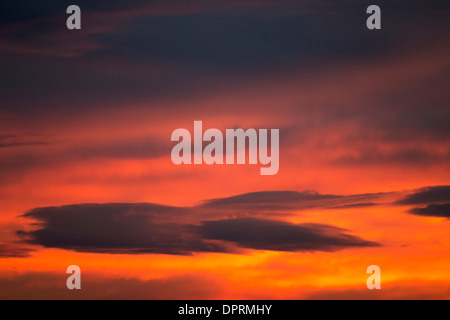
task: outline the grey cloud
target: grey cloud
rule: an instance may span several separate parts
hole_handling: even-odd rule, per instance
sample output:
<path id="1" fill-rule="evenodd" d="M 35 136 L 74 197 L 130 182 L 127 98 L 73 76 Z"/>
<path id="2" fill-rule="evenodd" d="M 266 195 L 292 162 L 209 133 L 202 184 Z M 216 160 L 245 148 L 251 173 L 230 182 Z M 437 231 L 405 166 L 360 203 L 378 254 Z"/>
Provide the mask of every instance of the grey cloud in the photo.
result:
<path id="1" fill-rule="evenodd" d="M 437 203 L 447 202 L 450 201 L 450 186 L 446 185 L 441 186 L 433 186 L 422 188 L 396 202 L 397 204 L 406 205 Z"/>
<path id="2" fill-rule="evenodd" d="M 61 248 L 84 252 L 115 253 L 155 253 L 178 254 L 190 254 L 194 252 L 224 252 L 224 248 L 216 244 L 208 243 L 200 238 L 196 232 L 195 226 L 174 222 L 187 213 L 188 209 L 151 204 L 83 204 L 59 207 L 38 208 L 26 213 L 24 217 L 33 218 L 39 221 L 40 229 L 28 232 L 20 232 L 21 236 L 29 238 L 26 242 L 52 248 Z"/>
<path id="3" fill-rule="evenodd" d="M 208 200 L 203 203 L 202 207 L 211 209 L 234 210 L 243 210 L 249 212 L 255 211 L 259 213 L 274 212 L 282 213 L 295 210 L 319 208 L 328 208 L 333 209 L 337 207 L 344 207 L 376 205 L 376 201 L 382 201 L 385 196 L 390 195 L 390 193 L 372 193 L 368 194 L 344 195 L 321 194 L 313 191 L 263 191 L 259 192 L 253 192 L 226 198 L 214 199 Z"/>
<path id="4" fill-rule="evenodd" d="M 369 247 L 380 246 L 377 243 L 364 240 L 358 237 L 347 234 L 342 229 L 327 225 L 310 223 L 298 224 L 294 224 L 280 221 L 251 218 L 246 218 L 242 219 L 236 219 L 212 221 L 205 222 L 201 228 L 203 236 L 207 238 L 232 242 L 240 247 L 261 250 L 292 251 L 333 251 L 349 247 Z"/>
<path id="5" fill-rule="evenodd" d="M 362 203 L 354 203 L 343 205 L 333 207 L 332 209 L 346 209 L 357 208 L 361 208 L 377 206 L 380 204 L 378 203 L 369 202 L 366 202 Z"/>
<path id="6" fill-rule="evenodd" d="M 432 217 L 439 217 L 450 218 L 450 203 L 445 203 L 447 204 L 431 204 L 425 207 L 420 207 L 414 208 L 408 211 L 410 213 L 416 215 Z"/>
<path id="7" fill-rule="evenodd" d="M 198 206 L 188 207 L 177 207 L 147 203 L 78 204 L 58 207 L 36 208 L 22 215 L 37 221 L 34 231 L 17 231 L 27 244 L 86 252 L 143 254 L 144 253 L 155 253 L 188 255 L 197 252 L 220 252 L 236 253 L 243 249 L 286 251 L 332 251 L 353 247 L 373 247 L 381 244 L 362 239 L 334 226 L 314 223 L 295 224 L 274 219 L 301 209 L 327 208 L 332 209 L 349 209 L 380 205 L 387 199 L 398 195 L 394 193 L 378 193 L 347 195 L 322 194 L 310 191 L 265 191 L 249 193 L 225 198 L 208 200 Z M 420 189 L 394 204 L 416 204 L 448 200 L 448 186 L 437 186 Z M 449 217 L 449 203 L 440 205 L 433 204 L 423 208 L 412 209 L 409 213 L 427 216 Z"/>
<path id="8" fill-rule="evenodd" d="M 209 200 L 205 203 L 212 206 L 217 205 L 232 205 L 268 203 L 297 203 L 300 201 L 319 200 L 340 198 L 342 196 L 330 195 L 323 195 L 316 192 L 308 191 L 301 192 L 293 191 L 262 191 L 260 192 L 253 192 L 235 196 L 224 198 Z"/>
<path id="9" fill-rule="evenodd" d="M 27 232 L 18 231 L 18 235 L 22 237 L 27 243 L 52 248 L 59 248 L 84 252 L 141 254 L 146 253 L 180 254 L 187 255 L 197 252 L 239 252 L 241 248 L 282 251 L 332 251 L 349 247 L 370 247 L 378 244 L 347 234 L 341 229 L 332 226 L 313 224 L 296 225 L 280 221 L 254 218 L 228 219 L 219 220 L 224 214 L 219 212 L 207 214 L 200 207 L 182 208 L 145 203 L 139 204 L 125 204 L 85 204 L 57 207 L 37 208 L 26 213 L 23 217 L 37 219 L 36 230 Z M 240 215 L 239 209 L 235 215 Z"/>

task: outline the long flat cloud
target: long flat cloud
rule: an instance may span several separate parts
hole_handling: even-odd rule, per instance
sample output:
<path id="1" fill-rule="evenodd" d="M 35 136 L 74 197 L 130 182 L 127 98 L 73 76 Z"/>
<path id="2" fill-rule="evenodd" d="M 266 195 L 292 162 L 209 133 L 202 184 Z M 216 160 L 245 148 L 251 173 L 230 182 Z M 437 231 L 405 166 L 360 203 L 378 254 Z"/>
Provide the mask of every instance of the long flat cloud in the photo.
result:
<path id="1" fill-rule="evenodd" d="M 446 185 L 439 186 L 425 187 L 414 191 L 396 202 L 397 205 L 417 205 L 417 206 L 407 211 L 408 213 L 421 216 L 430 217 L 437 217 L 450 218 L 450 186 Z"/>
<path id="2" fill-rule="evenodd" d="M 398 204 L 406 205 L 425 204 L 445 202 L 450 201 L 450 185 L 445 185 L 443 186 L 435 186 L 422 188 L 406 196 L 402 199 L 396 202 Z"/>
<path id="3" fill-rule="evenodd" d="M 18 230 L 19 235 L 28 243 L 51 248 L 59 248 L 84 252 L 111 253 L 127 253 L 131 254 L 148 253 L 179 254 L 187 255 L 197 252 L 238 252 L 242 249 L 250 249 L 284 251 L 331 251 L 354 247 L 371 247 L 378 244 L 348 234 L 343 230 L 333 226 L 314 224 L 297 225 L 276 220 L 257 218 L 243 218 L 211 220 L 204 221 L 205 213 L 197 215 L 196 208 L 181 208 L 146 203 L 141 204 L 84 204 L 58 207 L 36 208 L 23 215 L 38 221 L 36 230 L 27 232 Z"/>
<path id="4" fill-rule="evenodd" d="M 417 207 L 410 210 L 408 212 L 412 214 L 423 216 L 435 217 L 439 217 L 450 218 L 450 203 L 445 203 L 447 204 L 431 204 L 425 207 Z"/>
<path id="5" fill-rule="evenodd" d="M 71 249 L 76 251 L 87 252 L 122 253 L 150 253 L 189 254 L 193 252 L 222 252 L 226 251 L 224 247 L 216 244 L 208 243 L 199 237 L 194 226 L 170 221 L 169 217 L 185 215 L 185 209 L 151 204 L 85 204 L 59 207 L 52 207 L 35 209 L 25 214 L 24 217 L 36 219 L 42 223 L 42 228 L 28 233 L 19 231 L 19 235 L 30 237 L 29 243 L 42 245 L 46 247 Z"/>
<path id="6" fill-rule="evenodd" d="M 148 203 L 131 203 L 77 204 L 65 206 L 36 208 L 22 215 L 37 221 L 35 230 L 29 231 L 17 231 L 26 243 L 51 248 L 59 248 L 84 252 L 140 254 L 149 253 L 188 255 L 198 252 L 237 253 L 244 249 L 283 251 L 331 251 L 355 247 L 372 247 L 381 245 L 350 234 L 347 230 L 330 225 L 312 223 L 294 224 L 279 219 L 283 216 L 293 214 L 296 210 L 335 209 L 356 210 L 363 207 L 383 205 L 390 196 L 402 197 L 396 202 L 386 202 L 392 205 L 419 204 L 446 200 L 448 193 L 448 186 L 438 186 L 419 189 L 410 194 L 398 193 L 379 193 L 348 195 L 321 194 L 313 191 L 267 191 L 247 193 L 230 197 L 208 200 L 196 206 L 190 207 L 177 207 Z M 449 217 L 449 203 L 432 203 L 427 206 L 410 209 L 408 213 L 425 216 Z"/>
<path id="7" fill-rule="evenodd" d="M 386 197 L 393 193 L 375 193 L 365 194 L 345 195 L 321 194 L 317 192 L 305 190 L 307 191 L 268 191 L 254 192 L 223 198 L 215 199 L 211 199 L 204 202 L 201 207 L 210 209 L 221 210 L 237 210 L 248 212 L 258 212 L 259 214 L 267 212 L 275 212 L 282 213 L 297 210 L 319 208 L 329 208 L 333 209 L 338 208 L 361 207 L 374 206 L 383 202 Z"/>
<path id="8" fill-rule="evenodd" d="M 234 243 L 241 247 L 262 250 L 289 251 L 332 251 L 348 247 L 365 247 L 380 246 L 377 243 L 364 240 L 358 237 L 347 234 L 342 229 L 327 225 L 307 223 L 301 224 L 294 224 L 280 221 L 251 218 L 246 218 L 242 219 L 234 219 L 214 221 L 209 221 L 203 224 L 201 228 L 204 237 L 217 240 L 229 241 Z"/>

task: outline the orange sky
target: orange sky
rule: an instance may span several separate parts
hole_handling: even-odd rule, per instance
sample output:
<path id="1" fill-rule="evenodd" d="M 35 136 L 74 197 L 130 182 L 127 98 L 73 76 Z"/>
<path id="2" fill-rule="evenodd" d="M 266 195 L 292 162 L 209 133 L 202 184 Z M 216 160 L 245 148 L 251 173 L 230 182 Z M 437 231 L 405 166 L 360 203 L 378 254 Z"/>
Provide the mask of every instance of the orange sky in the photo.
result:
<path id="1" fill-rule="evenodd" d="M 393 45 L 387 33 L 372 38 L 377 54 L 366 54 L 365 30 L 351 33 L 342 46 L 329 39 L 341 38 L 340 31 L 355 28 L 344 24 L 335 32 L 327 23 L 307 25 L 302 36 L 308 49 L 276 37 L 278 45 L 288 51 L 285 61 L 277 61 L 282 50 L 271 55 L 272 35 L 261 34 L 261 43 L 239 38 L 247 51 L 255 54 L 255 65 L 242 57 L 242 52 L 215 57 L 216 51 L 187 49 L 178 59 L 176 50 L 152 33 L 155 45 L 150 49 L 132 41 L 135 32 L 144 32 L 137 16 L 147 17 L 151 27 L 157 20 L 169 41 L 184 43 L 181 34 L 174 35 L 165 22 L 196 25 L 193 33 L 203 30 L 196 22 L 216 16 L 218 35 L 200 34 L 211 41 L 217 36 L 220 49 L 232 41 L 217 14 L 234 20 L 233 26 L 247 20 L 260 28 L 272 25 L 274 34 L 304 23 L 306 7 L 294 8 L 290 1 L 266 2 L 255 15 L 258 5 L 238 2 L 211 10 L 195 0 L 183 10 L 148 6 L 138 14 L 131 8 L 104 12 L 105 17 L 115 17 L 119 22 L 106 22 L 104 18 L 92 19 L 93 29 L 77 35 L 80 46 L 74 49 L 61 40 L 61 30 L 45 33 L 48 41 L 15 45 L 14 31 L 20 30 L 24 21 L 4 22 L 1 31 L 9 37 L 0 44 L 6 74 L 14 75 L 1 101 L 0 124 L 0 299 L 20 298 L 163 299 L 450 299 L 449 174 L 450 147 L 448 95 L 449 48 L 431 21 L 422 33 L 411 35 L 391 21 L 387 22 L 394 35 L 405 40 Z M 255 239 L 226 234 L 232 240 L 204 236 L 197 241 L 216 241 L 231 251 L 192 250 L 186 254 L 161 253 L 134 253 L 118 235 L 114 244 L 97 247 L 111 226 L 114 215 L 106 210 L 105 230 L 98 229 L 99 238 L 75 247 L 57 232 L 74 232 L 63 206 L 74 205 L 79 211 L 83 204 L 98 204 L 102 210 L 116 203 L 128 205 L 147 203 L 169 206 L 170 215 L 156 218 L 181 228 L 207 228 L 211 222 L 249 218 L 272 223 L 274 229 L 282 226 L 316 228 L 316 224 L 330 226 L 330 237 L 354 239 L 352 244 L 304 248 L 292 243 L 296 250 L 271 249 L 284 239 Z M 194 120 L 202 120 L 205 128 L 280 129 L 280 171 L 275 176 L 260 176 L 260 165 L 173 165 L 170 156 L 172 131 L 180 127 L 193 131 Z M 82 290 L 78 292 L 66 290 L 66 267 L 75 264 L 82 269 Z M 317 195 L 329 198 L 318 200 L 267 200 L 260 196 L 265 191 L 295 192 L 295 197 Z M 367 290 L 367 266 L 378 265 L 381 269 L 381 290 Z M 54 208 L 63 219 L 60 225 L 44 215 Z M 154 241 L 172 245 L 169 232 Z M 38 207 L 43 217 L 22 215 Z M 250 202 L 245 204 L 232 202 L 240 194 Z M 119 36 L 131 49 L 107 37 Z M 176 235 L 187 243 L 195 234 Z M 419 201 L 408 198 L 424 194 L 431 197 Z M 353 13 L 354 9 L 338 8 L 341 15 Z M 185 215 L 171 212 L 172 207 L 189 212 Z M 274 13 L 264 11 L 267 5 L 280 9 Z M 210 199 L 224 200 L 224 204 L 207 204 Z M 91 35 L 105 35 L 106 39 L 93 39 Z M 35 231 L 42 228 L 50 240 Z M 71 74 L 60 73 L 66 66 Z M 314 39 L 326 39 L 330 41 L 317 43 Z M 336 53 L 329 57 L 327 49 Z"/>

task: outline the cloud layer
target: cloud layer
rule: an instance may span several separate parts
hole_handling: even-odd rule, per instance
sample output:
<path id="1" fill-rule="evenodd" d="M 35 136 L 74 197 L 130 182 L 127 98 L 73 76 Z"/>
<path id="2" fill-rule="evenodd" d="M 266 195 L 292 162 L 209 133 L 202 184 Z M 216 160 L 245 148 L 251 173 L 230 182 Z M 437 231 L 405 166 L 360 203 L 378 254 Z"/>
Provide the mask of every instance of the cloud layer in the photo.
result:
<path id="1" fill-rule="evenodd" d="M 401 205 L 427 205 L 425 206 L 419 206 L 408 210 L 408 212 L 415 215 L 433 217 L 439 217 L 450 218 L 450 186 L 445 185 L 441 186 L 425 187 L 407 195 L 401 199 L 396 202 L 396 204 Z"/>
<path id="2" fill-rule="evenodd" d="M 429 187 L 422 188 L 408 195 L 402 199 L 396 202 L 398 203 L 396 204 L 409 205 L 436 203 L 446 202 L 450 201 L 450 186 L 435 186 Z"/>
<path id="3" fill-rule="evenodd" d="M 425 207 L 420 207 L 414 208 L 408 211 L 410 213 L 417 215 L 425 216 L 438 217 L 450 218 L 450 203 L 445 203 L 447 204 L 431 204 Z"/>
<path id="4" fill-rule="evenodd" d="M 197 252 L 238 252 L 242 249 L 285 251 L 331 251 L 354 247 L 370 247 L 380 245 L 349 234 L 345 230 L 329 225 L 309 223 L 295 224 L 272 218 L 279 216 L 273 209 L 282 207 L 283 202 L 289 203 L 293 194 L 296 204 L 301 199 L 318 199 L 341 198 L 337 196 L 323 196 L 308 192 L 304 194 L 289 192 L 263 192 L 259 196 L 256 192 L 250 196 L 253 209 L 252 218 L 248 217 L 248 208 L 242 208 L 241 204 L 249 200 L 249 195 L 243 195 L 237 206 L 235 201 L 228 198 L 209 201 L 207 206 L 201 205 L 194 207 L 173 207 L 148 203 L 136 204 L 125 203 L 119 204 L 84 204 L 56 207 L 36 208 L 22 216 L 38 221 L 36 230 L 17 232 L 28 243 L 51 248 L 60 248 L 84 252 L 113 253 L 128 253 L 132 254 L 145 253 L 190 254 Z M 271 205 L 258 212 L 260 196 L 271 200 Z M 214 208 L 213 205 L 219 203 L 220 207 Z M 225 218 L 231 215 L 235 218 Z"/>
<path id="5" fill-rule="evenodd" d="M 178 207 L 148 203 L 127 203 L 79 204 L 57 207 L 44 207 L 31 210 L 22 216 L 37 221 L 33 231 L 16 231 L 26 243 L 51 248 L 59 248 L 83 252 L 143 254 L 154 253 L 180 255 L 188 255 L 198 252 L 236 253 L 243 249 L 286 251 L 332 251 L 354 247 L 372 247 L 381 245 L 350 234 L 348 231 L 331 225 L 312 223 L 295 224 L 280 219 L 301 210 L 329 209 L 352 210 L 386 204 L 386 200 L 393 195 L 400 199 L 390 205 L 421 204 L 439 201 L 448 201 L 448 186 L 438 186 L 419 189 L 409 194 L 395 193 L 381 193 L 354 195 L 325 195 L 310 191 L 269 191 L 255 192 L 224 198 L 208 200 L 194 207 Z M 450 217 L 448 203 L 438 204 L 432 203 L 424 207 L 417 207 L 406 211 L 415 215 L 441 217 Z"/>

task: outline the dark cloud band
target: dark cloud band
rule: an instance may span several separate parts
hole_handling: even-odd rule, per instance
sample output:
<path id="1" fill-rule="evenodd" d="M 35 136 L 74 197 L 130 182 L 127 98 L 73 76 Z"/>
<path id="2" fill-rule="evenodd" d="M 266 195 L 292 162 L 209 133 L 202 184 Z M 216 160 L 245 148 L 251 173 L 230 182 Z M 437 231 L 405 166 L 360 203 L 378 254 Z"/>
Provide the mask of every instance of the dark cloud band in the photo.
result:
<path id="1" fill-rule="evenodd" d="M 431 204 L 425 207 L 422 207 L 414 208 L 408 211 L 409 213 L 422 216 L 435 217 L 439 217 L 450 218 L 450 203 L 445 203 L 447 204 Z"/>
<path id="2" fill-rule="evenodd" d="M 181 208 L 150 204 L 86 204 L 58 207 L 37 208 L 23 215 L 38 221 L 38 229 L 29 232 L 19 231 L 18 233 L 26 242 L 46 247 L 67 249 L 84 252 L 137 254 L 144 253 L 180 254 L 187 255 L 196 252 L 239 252 L 240 248 L 249 249 L 283 251 L 332 251 L 352 247 L 372 247 L 378 244 L 347 234 L 343 230 L 333 226 L 314 224 L 297 225 L 282 221 L 257 218 L 243 218 L 200 221 L 195 222 L 196 208 Z M 205 215 L 197 215 L 198 219 Z"/>
<path id="3" fill-rule="evenodd" d="M 397 204 L 406 205 L 424 204 L 435 203 L 450 202 L 450 186 L 434 186 L 432 187 L 428 187 L 422 188 L 398 201 L 397 200 Z"/>

